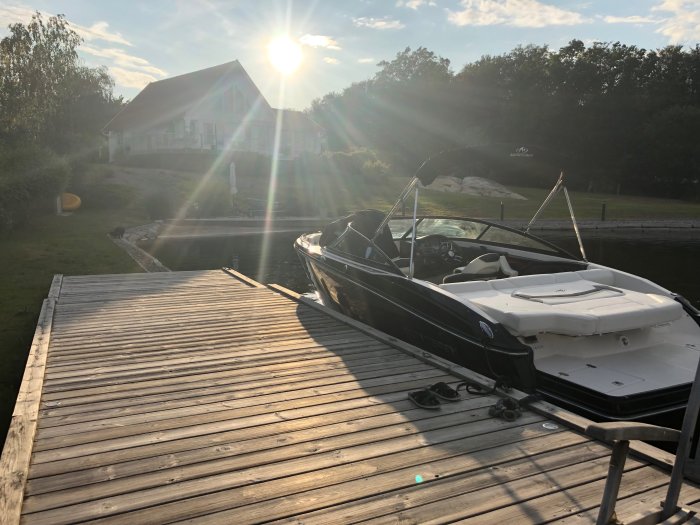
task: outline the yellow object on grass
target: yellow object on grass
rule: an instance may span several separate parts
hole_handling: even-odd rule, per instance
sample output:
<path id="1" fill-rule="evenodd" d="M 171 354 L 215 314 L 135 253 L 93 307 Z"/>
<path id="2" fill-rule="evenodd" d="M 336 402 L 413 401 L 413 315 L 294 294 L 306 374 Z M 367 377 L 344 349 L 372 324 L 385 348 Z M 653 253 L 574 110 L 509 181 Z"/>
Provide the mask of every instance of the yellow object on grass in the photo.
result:
<path id="1" fill-rule="evenodd" d="M 74 194 L 70 193 L 61 193 L 61 206 L 64 211 L 73 211 L 78 209 L 81 205 L 81 201 L 80 197 Z"/>

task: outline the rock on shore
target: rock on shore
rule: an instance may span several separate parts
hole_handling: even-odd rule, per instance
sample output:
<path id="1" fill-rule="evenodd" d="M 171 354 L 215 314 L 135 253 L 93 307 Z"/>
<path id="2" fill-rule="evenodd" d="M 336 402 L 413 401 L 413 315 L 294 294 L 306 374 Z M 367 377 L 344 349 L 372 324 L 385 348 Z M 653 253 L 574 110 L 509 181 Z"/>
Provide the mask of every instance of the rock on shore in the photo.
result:
<path id="1" fill-rule="evenodd" d="M 427 189 L 444 192 L 464 193 L 469 195 L 516 199 L 521 200 L 527 200 L 525 197 L 509 190 L 507 187 L 493 181 L 479 177 L 469 177 L 461 178 L 453 176 L 441 176 L 436 178 L 434 182 L 427 187 Z"/>

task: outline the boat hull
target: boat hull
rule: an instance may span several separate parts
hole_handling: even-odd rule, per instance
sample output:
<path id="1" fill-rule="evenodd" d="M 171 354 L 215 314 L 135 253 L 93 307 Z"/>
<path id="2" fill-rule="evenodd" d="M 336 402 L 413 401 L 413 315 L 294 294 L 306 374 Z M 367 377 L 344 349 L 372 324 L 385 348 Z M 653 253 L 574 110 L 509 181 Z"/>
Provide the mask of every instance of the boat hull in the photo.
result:
<path id="1" fill-rule="evenodd" d="M 509 384 L 527 392 L 533 392 L 535 387 L 535 371 L 530 349 L 509 336 L 501 326 L 492 326 L 497 336 L 499 331 L 511 340 L 511 345 L 493 346 L 479 328 L 480 317 L 466 307 L 438 292 L 431 293 L 400 276 L 375 275 L 335 261 L 322 260 L 297 249 L 311 280 L 318 292 L 323 304 L 400 339 L 455 363 L 492 378 L 502 378 Z"/>
<path id="2" fill-rule="evenodd" d="M 534 365 L 532 349 L 513 338 L 509 345 L 494 347 L 478 328 L 481 317 L 463 304 L 435 291 L 429 290 L 400 275 L 377 274 L 344 262 L 312 253 L 297 243 L 295 247 L 310 278 L 323 304 L 406 342 L 493 379 L 504 379 L 509 385 L 529 393 L 537 392 L 546 400 L 595 420 L 631 420 L 670 424 L 680 424 L 690 390 L 691 384 L 624 397 L 609 396 L 573 384 L 552 375 L 538 371 Z M 503 338 L 504 327 L 491 324 L 492 328 Z"/>

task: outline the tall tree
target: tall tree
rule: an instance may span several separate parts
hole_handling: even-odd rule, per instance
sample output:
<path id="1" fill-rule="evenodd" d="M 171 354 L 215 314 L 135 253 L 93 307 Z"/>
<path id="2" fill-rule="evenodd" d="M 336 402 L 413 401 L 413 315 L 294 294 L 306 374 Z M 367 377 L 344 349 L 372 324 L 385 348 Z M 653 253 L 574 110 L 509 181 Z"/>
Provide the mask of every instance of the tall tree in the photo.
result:
<path id="1" fill-rule="evenodd" d="M 62 15 L 54 16 L 45 21 L 38 11 L 27 25 L 19 23 L 9 25 L 10 35 L 0 40 L 0 135 L 7 141 L 31 140 L 60 149 L 68 149 L 67 139 L 74 134 L 100 131 L 84 107 L 96 104 L 108 107 L 120 103 L 112 97 L 113 82 L 104 68 L 93 69 L 83 66 L 76 51 L 82 40 Z"/>
<path id="2" fill-rule="evenodd" d="M 445 102 L 452 77 L 449 61 L 422 47 L 414 51 L 408 46 L 392 60 L 379 62 L 380 69 L 372 79 L 352 85 L 339 94 L 331 94 L 312 103 L 312 114 L 328 131 L 331 144 L 347 148 L 362 146 L 374 147 L 388 152 L 395 163 L 411 170 L 427 155 L 454 141 L 449 118 L 453 116 Z"/>
<path id="3" fill-rule="evenodd" d="M 344 148 L 361 145 L 385 150 L 394 159 L 406 159 L 406 168 L 434 151 L 460 144 L 512 141 L 536 144 L 561 153 L 568 160 L 569 183 L 599 190 L 613 190 L 621 185 L 628 191 L 679 193 L 690 185 L 697 190 L 700 177 L 697 119 L 700 108 L 700 44 L 690 49 L 674 46 L 652 51 L 626 44 L 598 42 L 588 46 L 574 39 L 556 52 L 545 46 L 520 46 L 500 56 L 486 56 L 465 66 L 456 76 L 450 70 L 450 62 L 424 48 L 402 50 L 392 61 L 384 61 L 373 78 L 315 102 L 312 111 Z M 551 183 L 551 177 L 539 181 L 542 185 Z"/>
<path id="4" fill-rule="evenodd" d="M 398 53 L 392 61 L 382 61 L 377 64 L 382 68 L 375 76 L 374 80 L 379 83 L 387 82 L 402 83 L 417 81 L 436 83 L 448 82 L 452 76 L 450 68 L 450 60 L 439 56 L 422 46 L 413 51 L 407 46 L 403 51 Z"/>

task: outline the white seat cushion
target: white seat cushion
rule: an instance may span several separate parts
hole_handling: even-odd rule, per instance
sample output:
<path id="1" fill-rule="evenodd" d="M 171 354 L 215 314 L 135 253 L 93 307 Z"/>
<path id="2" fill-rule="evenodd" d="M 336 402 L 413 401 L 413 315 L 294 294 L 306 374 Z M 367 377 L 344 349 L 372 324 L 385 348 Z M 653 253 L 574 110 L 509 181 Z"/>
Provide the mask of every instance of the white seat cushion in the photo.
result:
<path id="1" fill-rule="evenodd" d="M 576 336 L 590 335 L 623 331 L 661 324 L 679 319 L 682 314 L 682 306 L 671 298 L 655 294 L 646 294 L 612 287 L 599 281 L 611 281 L 612 273 L 605 270 L 587 270 L 580 272 L 524 276 L 490 281 L 448 284 L 442 287 L 464 300 L 471 302 L 516 334 L 526 336 L 545 332 Z M 592 277 L 596 282 L 582 278 L 581 274 Z"/>

